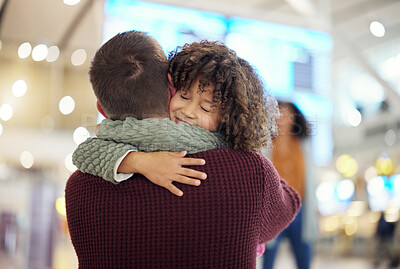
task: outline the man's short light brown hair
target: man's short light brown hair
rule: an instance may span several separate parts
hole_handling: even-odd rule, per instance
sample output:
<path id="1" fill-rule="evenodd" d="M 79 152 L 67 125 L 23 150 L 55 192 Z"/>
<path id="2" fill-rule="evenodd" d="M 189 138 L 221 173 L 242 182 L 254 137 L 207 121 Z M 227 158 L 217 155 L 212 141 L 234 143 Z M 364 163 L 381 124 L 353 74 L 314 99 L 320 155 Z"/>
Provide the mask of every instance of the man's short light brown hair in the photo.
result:
<path id="1" fill-rule="evenodd" d="M 145 33 L 136 31 L 127 31 L 116 35 L 100 47 L 96 53 L 92 61 L 89 73 L 90 80 L 95 94 L 101 107 L 107 116 L 112 119 L 124 119 L 127 117 L 134 117 L 140 119 L 159 116 L 166 116 L 168 104 L 167 77 L 168 61 L 161 47 L 156 40 L 149 36 Z"/>

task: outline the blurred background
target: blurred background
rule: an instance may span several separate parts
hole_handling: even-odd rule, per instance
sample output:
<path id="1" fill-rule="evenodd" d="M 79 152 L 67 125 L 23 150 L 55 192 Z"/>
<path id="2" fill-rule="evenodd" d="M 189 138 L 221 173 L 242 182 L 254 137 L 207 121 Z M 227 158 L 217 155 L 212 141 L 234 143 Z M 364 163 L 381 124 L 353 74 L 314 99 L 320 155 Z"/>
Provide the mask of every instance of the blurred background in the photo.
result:
<path id="1" fill-rule="evenodd" d="M 75 170 L 70 156 L 78 144 L 94 134 L 94 128 L 99 120 L 94 96 L 88 78 L 89 64 L 97 48 L 116 33 L 134 29 L 148 32 L 160 42 L 166 53 L 185 43 L 205 39 L 222 41 L 254 66 L 265 83 L 266 89 L 281 101 L 293 102 L 306 117 L 311 131 L 311 152 L 310 157 L 315 183 L 314 195 L 317 202 L 315 217 L 318 223 L 317 236 L 311 268 L 396 268 L 397 264 L 390 258 L 400 255 L 397 224 L 399 218 L 400 194 L 400 116 L 400 1 L 396 0 L 189 0 L 136 1 L 132 0 L 0 0 L 0 268 L 77 268 L 77 259 L 69 238 L 65 215 L 64 188 L 69 175 Z M 278 251 L 275 268 L 297 268 L 288 243 L 284 241 Z M 391 227 L 387 241 L 382 245 L 375 232 L 381 222 Z M 261 269 L 262 257 L 257 263 Z M 383 246 L 389 250 L 382 253 Z"/>

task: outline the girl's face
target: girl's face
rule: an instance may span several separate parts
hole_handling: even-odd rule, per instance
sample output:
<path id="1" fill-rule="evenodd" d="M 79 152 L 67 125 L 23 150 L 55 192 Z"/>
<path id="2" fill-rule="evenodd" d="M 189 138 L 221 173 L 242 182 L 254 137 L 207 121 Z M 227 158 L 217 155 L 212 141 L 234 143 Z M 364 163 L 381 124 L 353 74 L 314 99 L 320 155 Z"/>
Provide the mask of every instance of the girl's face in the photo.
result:
<path id="1" fill-rule="evenodd" d="M 212 101 L 214 86 L 206 86 L 204 92 L 199 91 L 199 79 L 196 79 L 185 94 L 181 91 L 179 91 L 171 98 L 169 109 L 169 115 L 171 120 L 177 123 L 182 121 L 194 126 L 198 126 L 210 131 L 217 131 L 221 123 L 222 113 L 218 105 Z"/>

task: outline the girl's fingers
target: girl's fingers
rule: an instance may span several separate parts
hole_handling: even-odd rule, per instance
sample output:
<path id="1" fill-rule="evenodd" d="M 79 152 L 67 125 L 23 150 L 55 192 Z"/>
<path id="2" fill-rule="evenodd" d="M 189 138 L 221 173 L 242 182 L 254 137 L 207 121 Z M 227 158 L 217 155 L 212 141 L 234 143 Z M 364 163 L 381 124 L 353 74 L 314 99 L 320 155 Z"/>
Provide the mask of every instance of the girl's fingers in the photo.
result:
<path id="1" fill-rule="evenodd" d="M 179 164 L 182 166 L 197 165 L 203 165 L 205 164 L 205 160 L 204 159 L 194 158 L 181 158 L 183 159 L 179 160 Z"/>
<path id="2" fill-rule="evenodd" d="M 177 182 L 189 185 L 198 186 L 201 184 L 200 180 L 198 180 L 191 178 L 183 176 L 178 176 L 176 177 L 175 177 L 174 181 Z"/>
<path id="3" fill-rule="evenodd" d="M 183 176 L 199 179 L 205 180 L 207 178 L 207 174 L 203 172 L 202 172 L 187 168 L 181 168 L 180 174 Z"/>
<path id="4" fill-rule="evenodd" d="M 166 152 L 171 155 L 179 158 L 183 158 L 187 153 L 187 151 L 181 151 L 177 152 Z"/>
<path id="5" fill-rule="evenodd" d="M 173 194 L 177 196 L 182 196 L 183 194 L 183 192 L 174 185 L 171 183 L 169 184 L 164 188 L 166 188 Z"/>

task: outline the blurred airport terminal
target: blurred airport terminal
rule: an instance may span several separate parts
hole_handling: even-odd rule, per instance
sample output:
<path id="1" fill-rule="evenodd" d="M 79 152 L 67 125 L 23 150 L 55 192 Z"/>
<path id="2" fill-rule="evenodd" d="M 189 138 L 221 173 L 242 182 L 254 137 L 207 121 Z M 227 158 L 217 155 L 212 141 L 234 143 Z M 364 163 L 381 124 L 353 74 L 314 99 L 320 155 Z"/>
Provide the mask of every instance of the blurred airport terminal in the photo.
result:
<path id="1" fill-rule="evenodd" d="M 97 48 L 118 32 L 135 29 L 148 32 L 159 41 L 166 53 L 186 43 L 204 39 L 221 41 L 256 67 L 266 86 L 266 90 L 279 100 L 294 103 L 305 115 L 311 128 L 311 160 L 317 205 L 315 217 L 319 221 L 311 268 L 337 269 L 397 268 L 400 254 L 399 220 L 400 196 L 400 0 L 193 0 L 158 0 L 152 1 L 130 0 L 0 0 L 0 268 L 14 269 L 25 268 L 46 269 L 77 268 L 77 259 L 69 237 L 65 213 L 64 188 L 69 175 L 77 169 L 72 163 L 72 153 L 79 143 L 94 135 L 97 123 L 101 120 L 96 109 L 96 102 L 88 77 L 88 68 Z M 288 241 L 283 241 L 279 248 L 274 268 L 297 268 Z M 385 240 L 379 237 L 378 224 L 391 230 Z M 258 261 L 258 267 L 262 269 L 262 256 Z"/>

